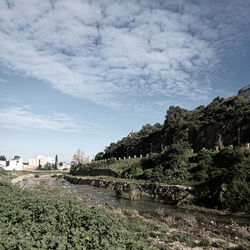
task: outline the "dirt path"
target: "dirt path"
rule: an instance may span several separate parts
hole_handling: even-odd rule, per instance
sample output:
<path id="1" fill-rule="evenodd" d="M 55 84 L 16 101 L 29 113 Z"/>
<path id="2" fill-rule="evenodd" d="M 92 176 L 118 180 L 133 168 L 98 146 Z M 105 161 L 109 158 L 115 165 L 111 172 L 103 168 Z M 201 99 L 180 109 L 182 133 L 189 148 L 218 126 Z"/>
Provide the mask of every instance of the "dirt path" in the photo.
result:
<path id="1" fill-rule="evenodd" d="M 35 177 L 34 176 L 34 174 L 28 174 L 26 175 L 22 175 L 15 178 L 11 180 L 11 183 L 15 185 L 16 184 L 24 179 L 29 178 Z"/>
<path id="2" fill-rule="evenodd" d="M 11 183 L 15 185 L 16 184 L 21 181 L 25 179 L 32 178 L 36 177 L 35 176 L 35 174 L 25 174 L 27 175 L 22 175 L 15 178 L 11 180 Z M 47 174 L 39 176 L 39 179 L 49 178 L 53 176 L 51 175 L 55 175 L 53 174 Z"/>

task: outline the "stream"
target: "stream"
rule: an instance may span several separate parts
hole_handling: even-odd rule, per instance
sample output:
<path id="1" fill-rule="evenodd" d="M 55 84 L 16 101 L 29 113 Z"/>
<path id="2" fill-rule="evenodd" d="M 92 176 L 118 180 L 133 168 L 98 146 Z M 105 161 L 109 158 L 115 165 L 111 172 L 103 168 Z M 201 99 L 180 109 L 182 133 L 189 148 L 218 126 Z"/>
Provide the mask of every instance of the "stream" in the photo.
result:
<path id="1" fill-rule="evenodd" d="M 187 214 L 191 214 L 197 218 L 198 217 L 205 216 L 211 218 L 211 220 L 222 223 L 230 223 L 235 222 L 240 225 L 250 225 L 250 217 L 243 216 L 229 215 L 212 214 L 207 212 L 195 211 L 178 208 L 174 206 L 162 202 L 146 196 L 142 196 L 140 200 L 131 201 L 126 199 L 118 199 L 115 193 L 110 190 L 87 185 L 75 185 L 68 182 L 62 178 L 53 178 L 29 178 L 21 180 L 18 184 L 23 187 L 34 187 L 40 184 L 48 186 L 52 188 L 57 188 L 71 190 L 79 194 L 87 201 L 91 201 L 91 203 L 108 205 L 108 206 L 119 209 L 134 210 L 138 211 L 139 214 L 147 213 L 150 214 L 154 214 L 158 210 L 164 211 L 165 215 L 174 215 L 183 216 Z"/>

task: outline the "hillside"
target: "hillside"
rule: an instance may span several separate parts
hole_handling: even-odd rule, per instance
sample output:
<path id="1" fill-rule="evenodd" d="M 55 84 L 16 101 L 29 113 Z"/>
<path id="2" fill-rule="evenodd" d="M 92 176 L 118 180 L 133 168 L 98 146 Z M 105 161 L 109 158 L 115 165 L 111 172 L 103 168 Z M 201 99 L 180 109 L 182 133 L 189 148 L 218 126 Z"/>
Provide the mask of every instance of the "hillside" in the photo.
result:
<path id="1" fill-rule="evenodd" d="M 166 184 L 173 184 L 192 185 L 194 192 L 194 196 L 183 200 L 183 203 L 199 205 L 212 208 L 229 210 L 233 212 L 237 211 L 248 212 L 250 207 L 250 188 L 249 184 L 250 168 L 250 151 L 249 147 L 242 146 L 250 141 L 250 104 L 241 97 L 230 97 L 226 99 L 216 98 L 207 107 L 201 106 L 191 111 L 178 107 L 171 106 L 167 112 L 164 126 L 158 123 L 153 126 L 148 124 L 142 127 L 141 131 L 129 135 L 116 143 L 111 143 L 109 147 L 103 152 L 97 153 L 96 160 L 105 159 L 110 159 L 106 161 L 99 161 L 91 164 L 74 166 L 71 170 L 71 174 L 76 175 L 88 175 L 96 169 L 108 169 L 114 172 L 113 176 L 129 179 L 151 182 L 158 182 Z M 135 163 L 130 159 L 117 161 L 113 158 L 143 155 L 148 157 L 139 158 Z M 218 146 L 218 150 L 209 150 L 214 148 Z M 88 168 L 89 172 L 85 173 Z"/>
<path id="2" fill-rule="evenodd" d="M 193 110 L 187 110 L 178 106 L 171 106 L 167 111 L 164 124 L 155 123 L 155 125 L 145 124 L 139 132 L 131 134 L 115 143 L 111 143 L 104 151 L 97 154 L 95 160 L 106 159 L 113 157 L 117 158 L 122 157 L 145 155 L 149 153 L 160 153 L 165 147 L 175 143 L 186 141 L 190 144 L 192 149 L 197 152 L 203 148 L 212 149 L 216 146 L 221 147 L 231 145 L 240 145 L 250 142 L 250 105 L 245 99 L 236 96 L 225 99 L 217 97 L 211 103 L 206 106 L 200 106 Z"/>

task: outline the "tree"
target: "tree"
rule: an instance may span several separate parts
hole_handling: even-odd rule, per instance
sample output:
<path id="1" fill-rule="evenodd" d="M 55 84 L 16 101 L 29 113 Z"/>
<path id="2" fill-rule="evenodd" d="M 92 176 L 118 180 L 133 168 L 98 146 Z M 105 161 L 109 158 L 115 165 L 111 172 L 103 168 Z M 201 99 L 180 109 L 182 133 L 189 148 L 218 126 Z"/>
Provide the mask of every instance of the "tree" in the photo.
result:
<path id="1" fill-rule="evenodd" d="M 84 155 L 84 151 L 80 149 L 79 148 L 73 156 L 73 161 L 75 165 L 82 164 L 89 162 L 89 157 L 85 157 Z"/>
<path id="2" fill-rule="evenodd" d="M 96 162 L 97 160 L 101 160 L 104 154 L 103 152 L 100 152 L 96 154 L 95 158 Z"/>
<path id="3" fill-rule="evenodd" d="M 55 169 L 57 169 L 58 163 L 58 156 L 56 154 L 55 159 Z"/>
<path id="4" fill-rule="evenodd" d="M 225 209 L 229 210 L 233 212 L 238 211 L 248 212 L 250 208 L 250 189 L 249 185 L 250 165 L 250 154 L 249 150 L 238 148 L 234 149 L 229 147 L 227 147 L 218 153 L 213 157 L 213 166 L 208 169 L 208 177 L 207 181 L 197 185 L 194 189 L 197 195 L 197 201 L 199 205 L 204 205 L 208 207 L 220 209 Z"/>
<path id="5" fill-rule="evenodd" d="M 21 158 L 20 156 L 14 156 L 14 160 L 17 160 Z"/>
<path id="6" fill-rule="evenodd" d="M 41 169 L 42 167 L 40 159 L 39 158 L 38 169 Z"/>
<path id="7" fill-rule="evenodd" d="M 4 155 L 0 155 L 0 160 L 2 161 L 6 161 L 6 157 Z"/>
<path id="8" fill-rule="evenodd" d="M 44 170 L 52 170 L 53 167 L 51 163 L 47 162 L 42 168 Z"/>

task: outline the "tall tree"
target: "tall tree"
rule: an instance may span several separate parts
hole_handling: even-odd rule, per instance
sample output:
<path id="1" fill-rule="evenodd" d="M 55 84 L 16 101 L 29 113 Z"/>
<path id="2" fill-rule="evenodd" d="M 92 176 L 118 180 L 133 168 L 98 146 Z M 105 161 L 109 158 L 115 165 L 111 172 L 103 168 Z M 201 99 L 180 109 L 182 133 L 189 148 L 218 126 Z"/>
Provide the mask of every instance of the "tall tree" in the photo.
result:
<path id="1" fill-rule="evenodd" d="M 58 156 L 56 154 L 55 159 L 55 169 L 57 169 L 58 163 Z"/>

